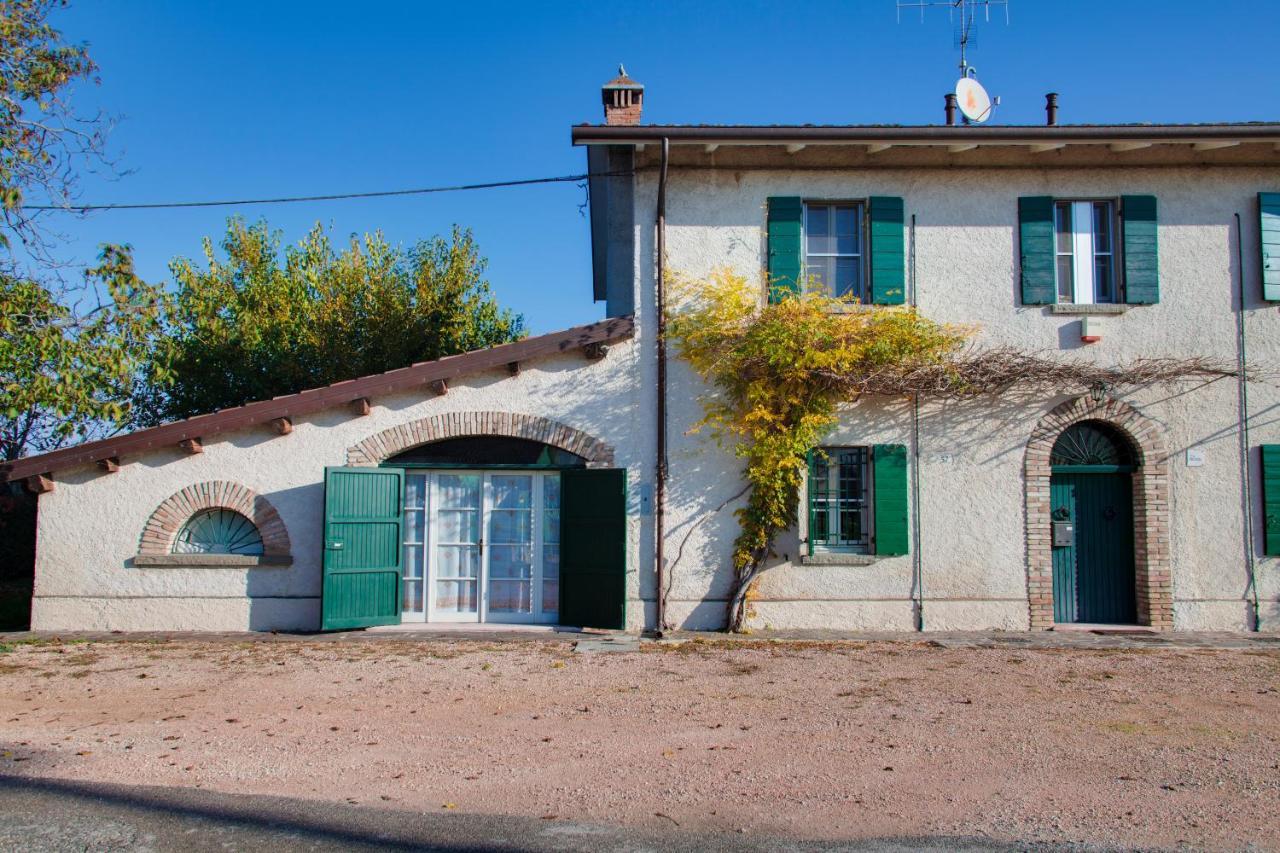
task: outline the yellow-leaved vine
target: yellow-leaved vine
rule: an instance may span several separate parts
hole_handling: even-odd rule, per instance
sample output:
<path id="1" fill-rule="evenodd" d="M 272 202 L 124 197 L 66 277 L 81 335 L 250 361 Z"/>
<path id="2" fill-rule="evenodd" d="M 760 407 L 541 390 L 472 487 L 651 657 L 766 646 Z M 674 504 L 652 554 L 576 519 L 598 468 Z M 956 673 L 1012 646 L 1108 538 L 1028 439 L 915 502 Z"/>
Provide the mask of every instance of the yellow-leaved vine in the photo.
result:
<path id="1" fill-rule="evenodd" d="M 835 425 L 839 405 L 853 401 L 848 378 L 890 372 L 898 375 L 918 369 L 945 370 L 949 355 L 960 349 L 970 335 L 967 329 L 932 322 L 908 307 L 870 307 L 807 292 L 764 305 L 760 287 L 722 268 L 703 281 L 673 276 L 669 334 L 679 353 L 714 390 L 701 398 L 705 414 L 694 429 L 705 429 L 745 461 L 746 503 L 735 511 L 740 527 L 733 552 L 734 583 L 729 602 L 729 625 L 734 631 L 742 628 L 749 591 L 769 555 L 773 539 L 795 523 L 806 456 Z"/>

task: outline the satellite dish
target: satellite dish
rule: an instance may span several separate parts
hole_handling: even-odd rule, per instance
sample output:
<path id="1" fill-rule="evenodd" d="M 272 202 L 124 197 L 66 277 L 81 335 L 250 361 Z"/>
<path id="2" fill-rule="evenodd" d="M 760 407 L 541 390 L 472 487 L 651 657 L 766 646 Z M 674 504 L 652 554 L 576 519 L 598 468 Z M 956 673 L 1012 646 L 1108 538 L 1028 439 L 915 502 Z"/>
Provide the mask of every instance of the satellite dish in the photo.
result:
<path id="1" fill-rule="evenodd" d="M 966 76 L 957 81 L 955 88 L 955 92 L 960 110 L 965 117 L 972 122 L 979 123 L 986 121 L 990 117 L 992 106 L 992 100 L 984 88 L 974 78 Z"/>

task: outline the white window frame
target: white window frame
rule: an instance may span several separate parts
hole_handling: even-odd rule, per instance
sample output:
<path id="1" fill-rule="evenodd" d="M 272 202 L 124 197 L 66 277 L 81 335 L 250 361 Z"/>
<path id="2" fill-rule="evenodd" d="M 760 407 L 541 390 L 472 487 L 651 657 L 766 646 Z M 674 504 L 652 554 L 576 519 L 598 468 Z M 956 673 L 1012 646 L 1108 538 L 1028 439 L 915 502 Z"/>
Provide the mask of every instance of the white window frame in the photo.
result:
<path id="1" fill-rule="evenodd" d="M 864 304 L 870 301 L 869 285 L 868 252 L 869 235 L 867 219 L 867 201 L 863 199 L 814 199 L 802 201 L 801 255 L 802 253 L 802 277 L 805 289 L 809 291 L 810 273 L 809 258 L 853 258 L 859 272 L 858 293 L 849 294 Z M 861 251 L 856 253 L 809 253 L 808 248 L 808 224 L 810 207 L 851 207 L 855 208 L 856 228 L 859 237 L 858 244 Z M 824 288 L 822 292 L 835 296 L 831 291 Z"/>
<path id="2" fill-rule="evenodd" d="M 546 512 L 544 486 L 547 476 L 560 477 L 560 471 L 542 471 L 522 469 L 410 469 L 406 470 L 406 477 L 421 476 L 425 478 L 423 506 L 410 508 L 406 500 L 405 514 L 422 511 L 424 520 L 422 542 L 409 542 L 407 522 L 402 544 L 406 567 L 409 548 L 418 548 L 422 563 L 423 607 L 421 611 L 404 610 L 403 588 L 400 592 L 401 622 L 457 623 L 479 623 L 484 622 L 557 624 L 558 610 L 544 611 L 545 558 L 544 517 Z M 441 475 L 475 475 L 481 477 L 480 524 L 480 562 L 477 586 L 477 602 L 476 613 L 436 612 L 436 580 L 434 572 L 434 546 L 438 539 L 436 509 L 439 505 L 438 480 Z M 532 476 L 531 490 L 532 560 L 530 613 L 490 613 L 490 522 L 493 503 L 491 480 L 493 476 Z"/>
<path id="3" fill-rule="evenodd" d="M 1117 237 L 1119 233 L 1117 217 L 1118 205 L 1115 199 L 1094 198 L 1090 199 L 1054 199 L 1054 253 L 1055 296 L 1059 303 L 1086 305 L 1116 303 L 1120 301 L 1119 295 Z M 1100 252 L 1095 249 L 1094 210 L 1096 204 L 1107 204 L 1106 220 L 1109 231 L 1110 251 Z M 1059 210 L 1064 206 L 1070 213 L 1071 236 L 1070 251 L 1064 252 L 1060 247 Z M 1110 293 L 1099 293 L 1096 271 L 1097 260 L 1103 257 L 1107 258 L 1110 271 Z M 1061 260 L 1064 256 L 1071 259 L 1072 278 L 1070 289 L 1071 299 L 1064 299 L 1064 283 L 1061 279 Z"/>

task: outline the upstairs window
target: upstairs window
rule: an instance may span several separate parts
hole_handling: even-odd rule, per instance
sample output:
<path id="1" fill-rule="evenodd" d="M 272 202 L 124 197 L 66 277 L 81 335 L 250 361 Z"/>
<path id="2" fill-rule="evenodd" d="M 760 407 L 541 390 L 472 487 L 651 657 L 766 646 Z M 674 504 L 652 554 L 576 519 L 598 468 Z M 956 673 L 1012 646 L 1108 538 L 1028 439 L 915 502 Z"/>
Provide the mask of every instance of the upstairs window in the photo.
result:
<path id="1" fill-rule="evenodd" d="M 1117 302 L 1116 272 L 1114 243 L 1115 225 L 1115 204 L 1111 201 L 1072 201 L 1060 200 L 1054 202 L 1054 222 L 1057 299 L 1058 303 L 1093 304 Z"/>
<path id="2" fill-rule="evenodd" d="M 864 303 L 870 302 L 864 268 L 864 205 L 859 202 L 806 202 L 804 206 L 804 274 L 811 287 L 824 294 L 838 298 L 852 298 Z"/>

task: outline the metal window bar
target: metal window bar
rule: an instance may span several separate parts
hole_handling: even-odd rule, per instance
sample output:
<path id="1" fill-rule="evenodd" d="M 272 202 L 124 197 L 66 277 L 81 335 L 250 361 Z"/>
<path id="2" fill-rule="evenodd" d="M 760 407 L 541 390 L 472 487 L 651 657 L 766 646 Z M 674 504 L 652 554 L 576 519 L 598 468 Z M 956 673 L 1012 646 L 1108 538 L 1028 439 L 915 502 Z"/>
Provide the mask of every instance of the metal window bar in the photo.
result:
<path id="1" fill-rule="evenodd" d="M 869 455 L 866 447 L 826 448 L 814 454 L 809 485 L 810 511 L 809 539 L 813 546 L 854 551 L 865 550 L 870 546 Z"/>

